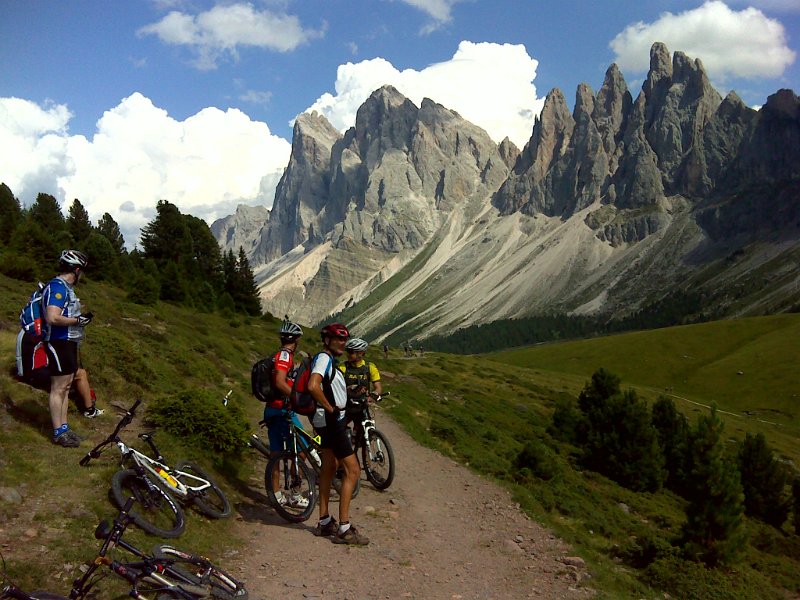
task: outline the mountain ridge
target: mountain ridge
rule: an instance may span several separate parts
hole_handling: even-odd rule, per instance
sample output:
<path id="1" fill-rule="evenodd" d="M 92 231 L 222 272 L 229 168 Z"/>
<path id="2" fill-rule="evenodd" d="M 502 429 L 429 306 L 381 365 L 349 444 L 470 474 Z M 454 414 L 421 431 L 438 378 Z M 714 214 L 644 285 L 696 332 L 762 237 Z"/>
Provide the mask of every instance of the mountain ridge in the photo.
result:
<path id="1" fill-rule="evenodd" d="M 506 140 L 496 145 L 483 130 L 428 98 L 418 108 L 390 85 L 376 90 L 358 111 L 355 125 L 341 136 L 320 114 L 300 115 L 295 126 L 292 154 L 269 217 L 248 249 L 266 310 L 312 324 L 344 309 L 354 329 L 377 340 L 393 333 L 419 338 L 474 324 L 545 313 L 595 314 L 617 319 L 686 285 L 705 290 L 710 303 L 704 310 L 722 316 L 784 310 L 797 300 L 797 283 L 785 269 L 800 256 L 800 102 L 794 92 L 784 89 L 769 97 L 760 112 L 746 107 L 734 92 L 723 98 L 710 85 L 701 62 L 657 43 L 650 50 L 650 71 L 635 101 L 616 65 L 611 65 L 596 96 L 587 84 L 580 84 L 571 113 L 560 90 L 552 89 L 522 151 Z M 742 288 L 754 288 L 759 277 L 782 282 L 766 306 L 757 288 L 742 297 Z M 401 275 L 391 294 L 380 294 L 380 288 Z M 364 302 L 374 293 L 382 302 Z"/>

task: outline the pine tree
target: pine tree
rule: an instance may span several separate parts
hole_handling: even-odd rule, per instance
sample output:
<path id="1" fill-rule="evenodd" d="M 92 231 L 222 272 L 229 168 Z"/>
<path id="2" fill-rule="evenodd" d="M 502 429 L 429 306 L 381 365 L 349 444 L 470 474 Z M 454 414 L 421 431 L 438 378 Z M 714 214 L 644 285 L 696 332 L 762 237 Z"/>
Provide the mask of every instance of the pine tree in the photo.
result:
<path id="1" fill-rule="evenodd" d="M 22 220 L 22 209 L 19 200 L 13 194 L 9 187 L 4 182 L 0 186 L 0 245 L 4 245 L 8 244 L 13 233 L 16 228 Z"/>
<path id="2" fill-rule="evenodd" d="M 119 227 L 110 214 L 106 212 L 98 222 L 97 231 L 102 235 L 108 239 L 116 253 L 120 256 L 124 251 L 124 239 Z"/>
<path id="3" fill-rule="evenodd" d="M 141 239 L 143 252 L 146 257 L 155 261 L 160 267 L 167 263 L 184 264 L 184 259 L 191 258 L 192 254 L 192 239 L 188 225 L 176 206 L 164 200 L 160 200 L 157 204 L 157 216 L 141 229 Z"/>
<path id="4" fill-rule="evenodd" d="M 686 492 L 686 464 L 689 442 L 690 426 L 685 416 L 678 412 L 672 399 L 662 396 L 652 405 L 652 422 L 657 432 L 659 442 L 665 461 L 665 468 L 667 472 L 666 487 L 683 496 Z"/>
<path id="5" fill-rule="evenodd" d="M 249 315 L 256 316 L 260 315 L 262 311 L 260 297 L 253 272 L 248 259 L 242 247 L 240 246 L 238 259 L 236 269 L 237 276 L 239 281 L 240 295 L 238 303 L 242 311 Z"/>
<path id="6" fill-rule="evenodd" d="M 84 207 L 78 199 L 75 199 L 69 209 L 66 221 L 67 228 L 73 240 L 75 247 L 84 248 L 86 241 L 93 230 L 88 213 Z"/>
<path id="7" fill-rule="evenodd" d="M 50 235 L 54 237 L 58 234 L 66 230 L 66 224 L 58 202 L 52 195 L 40 193 L 28 212 L 28 220 L 36 223 L 44 229 Z"/>
<path id="8" fill-rule="evenodd" d="M 691 437 L 690 454 L 691 471 L 688 482 L 688 493 L 687 520 L 683 528 L 684 550 L 689 558 L 703 562 L 710 567 L 736 562 L 745 546 L 746 536 L 743 523 L 744 496 L 737 466 L 734 462 L 724 455 L 723 430 L 724 426 L 713 406 L 710 414 L 700 417 Z"/>
<path id="9" fill-rule="evenodd" d="M 748 433 L 739 450 L 738 460 L 744 494 L 745 513 L 757 518 L 779 529 L 788 517 L 790 503 L 784 492 L 788 481 L 788 474 L 783 465 L 776 460 L 762 433 L 753 436 Z"/>

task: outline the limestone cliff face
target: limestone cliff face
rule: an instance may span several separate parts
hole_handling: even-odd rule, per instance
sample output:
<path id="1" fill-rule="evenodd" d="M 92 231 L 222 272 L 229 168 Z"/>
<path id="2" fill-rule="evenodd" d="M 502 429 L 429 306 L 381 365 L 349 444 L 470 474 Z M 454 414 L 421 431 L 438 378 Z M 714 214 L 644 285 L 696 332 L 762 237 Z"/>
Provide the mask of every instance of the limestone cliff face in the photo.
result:
<path id="1" fill-rule="evenodd" d="M 278 188 L 272 216 L 252 254 L 262 286 L 265 302 L 270 310 L 292 314 L 300 320 L 313 321 L 363 298 L 371 289 L 423 249 L 453 211 L 475 214 L 507 177 L 509 166 L 519 152 L 509 141 L 497 146 L 485 131 L 461 118 L 458 114 L 426 98 L 419 108 L 389 85 L 375 91 L 358 111 L 355 126 L 341 136 L 320 115 L 301 115 L 295 124 L 292 157 Z M 277 259 L 300 247 L 304 249 L 292 268 L 306 271 L 309 261 L 316 261 L 315 272 L 299 284 L 288 285 L 289 268 L 277 269 Z M 310 251 L 326 243 L 325 256 Z M 274 261 L 276 269 L 266 267 Z"/>
<path id="2" fill-rule="evenodd" d="M 262 229 L 269 220 L 269 210 L 262 206 L 252 207 L 240 204 L 233 215 L 216 220 L 210 227 L 212 233 L 225 250 L 231 249 L 236 253 L 241 246 L 247 254 L 251 255 L 260 238 Z"/>
<path id="3" fill-rule="evenodd" d="M 496 145 L 484 131 L 428 98 L 418 107 L 389 85 L 375 91 L 358 111 L 355 125 L 341 136 L 320 114 L 301 115 L 295 124 L 292 154 L 268 220 L 257 214 L 247 230 L 245 212 L 215 227 L 215 235 L 226 244 L 242 239 L 253 264 L 266 310 L 311 324 L 336 313 L 360 334 L 425 336 L 468 325 L 544 312 L 623 315 L 686 285 L 724 298 L 727 285 L 735 286 L 736 304 L 723 299 L 712 310 L 759 310 L 763 298 L 742 299 L 743 279 L 783 281 L 765 306 L 784 306 L 793 288 L 784 279 L 800 253 L 800 102 L 792 90 L 780 90 L 758 112 L 745 106 L 733 92 L 724 99 L 710 86 L 701 62 L 657 43 L 651 49 L 649 74 L 634 100 L 617 66 L 611 65 L 597 94 L 586 84 L 579 85 L 571 112 L 560 89 L 552 89 L 522 151 L 506 140 Z M 729 257 L 748 256 L 745 267 Z"/>

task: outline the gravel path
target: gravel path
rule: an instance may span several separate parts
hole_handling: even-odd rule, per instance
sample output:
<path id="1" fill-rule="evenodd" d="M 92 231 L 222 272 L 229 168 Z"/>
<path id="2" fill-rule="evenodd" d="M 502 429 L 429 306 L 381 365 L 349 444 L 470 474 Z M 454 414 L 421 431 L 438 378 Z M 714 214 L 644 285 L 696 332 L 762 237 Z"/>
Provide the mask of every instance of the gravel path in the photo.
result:
<path id="1" fill-rule="evenodd" d="M 312 536 L 317 514 L 303 524 L 288 524 L 269 508 L 263 490 L 263 461 L 254 468 L 250 483 L 252 496 L 237 506 L 238 516 L 231 526 L 248 542 L 247 550 L 220 560 L 247 583 L 251 600 L 322 598 L 349 599 L 410 598 L 414 599 L 585 598 L 594 595 L 586 585 L 589 578 L 582 560 L 571 554 L 568 545 L 521 512 L 506 490 L 481 478 L 450 459 L 417 444 L 384 413 L 377 414 L 378 425 L 391 441 L 398 464 L 395 481 L 386 492 L 378 492 L 363 478 L 361 492 L 351 506 L 351 521 L 372 540 L 369 546 L 357 548 L 335 545 L 328 539 Z"/>

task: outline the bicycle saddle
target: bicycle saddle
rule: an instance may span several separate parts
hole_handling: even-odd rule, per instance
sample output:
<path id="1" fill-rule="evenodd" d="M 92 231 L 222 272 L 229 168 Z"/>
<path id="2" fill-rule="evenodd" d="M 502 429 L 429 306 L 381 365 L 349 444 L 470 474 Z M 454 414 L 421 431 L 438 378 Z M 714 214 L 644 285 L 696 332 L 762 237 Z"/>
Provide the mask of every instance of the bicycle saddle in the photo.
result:
<path id="1" fill-rule="evenodd" d="M 107 538 L 110 534 L 112 530 L 112 526 L 109 520 L 102 520 L 98 525 L 94 533 L 94 537 L 99 540 L 103 540 Z"/>

